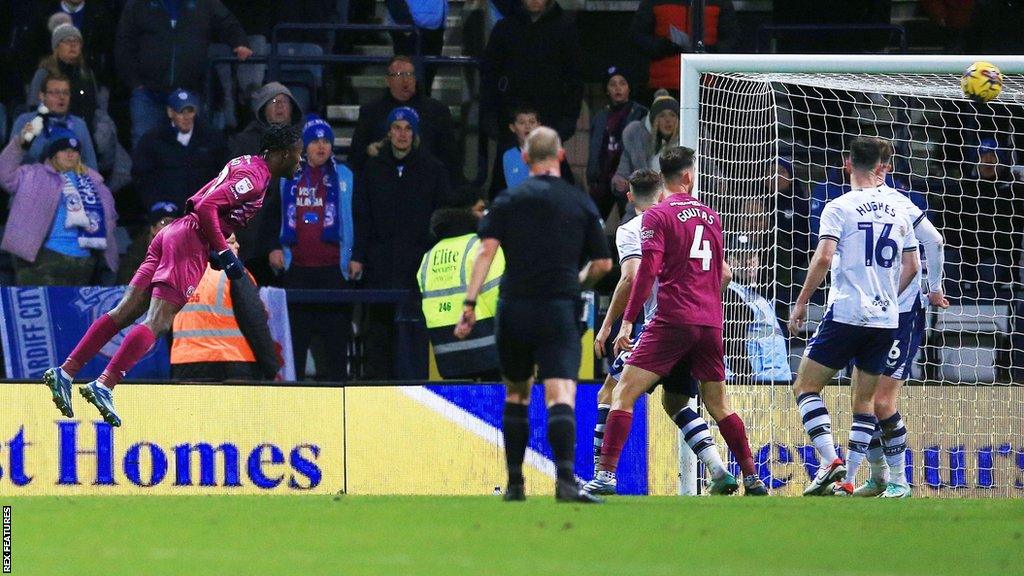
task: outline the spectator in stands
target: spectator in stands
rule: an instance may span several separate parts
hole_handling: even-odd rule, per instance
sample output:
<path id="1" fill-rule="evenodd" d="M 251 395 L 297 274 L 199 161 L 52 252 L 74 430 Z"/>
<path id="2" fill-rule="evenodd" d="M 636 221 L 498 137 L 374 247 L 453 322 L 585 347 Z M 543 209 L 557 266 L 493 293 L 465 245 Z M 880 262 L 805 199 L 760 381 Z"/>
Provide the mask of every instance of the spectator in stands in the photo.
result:
<path id="1" fill-rule="evenodd" d="M 691 0 L 642 0 L 633 18 L 630 28 L 630 35 L 633 41 L 650 60 L 648 89 L 667 89 L 677 95 L 680 88 L 680 53 L 691 52 L 695 49 L 691 31 Z M 706 0 L 704 12 L 704 34 L 703 43 L 706 50 L 712 52 L 728 52 L 733 51 L 741 35 L 732 0 Z"/>
<path id="2" fill-rule="evenodd" d="M 966 33 L 971 23 L 972 11 L 974 0 L 923 0 L 919 3 L 934 23 L 945 33 L 945 46 L 947 54 L 956 54 L 963 53 L 966 41 Z"/>
<path id="3" fill-rule="evenodd" d="M 983 291 L 1002 287 L 1017 280 L 1022 253 L 1024 228 L 1024 185 L 1015 182 L 1008 165 L 1008 154 L 995 138 L 988 137 L 981 140 L 976 152 L 973 169 L 957 181 L 946 182 L 945 191 L 939 199 L 940 208 L 935 214 L 944 236 L 947 248 L 946 264 L 950 278 L 963 280 L 962 289 Z"/>
<path id="4" fill-rule="evenodd" d="M 118 271 L 118 251 L 114 233 L 117 221 L 112 194 L 96 171 L 83 165 L 80 156 L 81 144 L 76 134 L 65 128 L 57 128 L 52 131 L 45 150 L 46 163 L 21 164 L 26 136 L 32 131 L 31 126 L 25 126 L 0 154 L 0 184 L 12 196 L 10 216 L 0 245 L 1 249 L 15 256 L 15 274 L 18 285 L 89 285 L 102 263 L 113 272 Z"/>
<path id="5" fill-rule="evenodd" d="M 281 179 L 279 194 L 267 194 L 260 229 L 261 253 L 268 253 L 269 266 L 282 277 L 282 286 L 287 289 L 350 289 L 349 280 L 359 280 L 360 270 L 351 260 L 354 240 L 354 229 L 352 208 L 353 176 L 348 167 L 336 161 L 333 154 L 334 134 L 329 124 L 315 115 L 309 115 L 303 131 L 304 157 L 294 178 Z M 297 379 L 304 380 L 307 355 L 312 343 L 318 380 L 343 381 L 348 379 L 347 361 L 352 321 L 351 306 L 344 304 L 290 304 L 288 308 Z"/>
<path id="6" fill-rule="evenodd" d="M 438 372 L 445 379 L 480 379 L 497 382 L 500 378 L 497 349 L 494 337 L 494 318 L 497 309 L 500 281 L 505 269 L 504 255 L 499 247 L 484 283 L 486 287 L 477 298 L 476 311 L 477 321 L 471 332 L 464 341 L 473 345 L 459 346 L 453 331 L 461 318 L 467 279 L 471 276 L 479 245 L 477 230 L 482 215 L 477 215 L 471 208 L 478 199 L 476 194 L 466 194 L 458 199 L 459 207 L 440 209 L 433 214 L 430 225 L 431 233 L 437 242 L 423 257 L 417 277 L 420 290 L 423 297 L 422 306 Z"/>
<path id="7" fill-rule="evenodd" d="M 161 2 L 145 0 L 130 0 L 126 5 L 120 19 L 116 37 L 116 60 L 119 77 L 131 92 L 130 110 L 131 114 L 133 146 L 149 130 L 162 124 L 167 96 L 173 89 L 180 87 L 197 92 L 203 89 L 203 81 L 207 74 L 208 50 L 212 40 L 229 44 L 240 61 L 247 59 L 252 53 L 247 44 L 246 34 L 237 20 L 219 0 L 168 0 Z"/>
<path id="8" fill-rule="evenodd" d="M 448 0 L 385 0 L 385 5 L 392 20 L 397 24 L 415 26 L 419 37 L 421 54 L 425 56 L 438 56 L 442 54 L 448 9 Z M 416 34 L 409 32 L 391 32 L 395 55 L 411 56 L 415 54 L 416 46 Z M 426 66 L 423 84 L 419 90 L 426 96 L 430 96 L 433 82 L 436 72 L 436 66 Z"/>
<path id="9" fill-rule="evenodd" d="M 582 105 L 583 87 L 581 67 L 582 53 L 576 28 L 556 0 L 523 0 L 523 9 L 499 21 L 491 32 L 481 66 L 481 124 L 483 129 L 496 136 L 502 146 L 511 140 L 500 133 L 499 124 L 517 107 L 531 107 L 539 112 L 540 122 L 555 129 L 564 143 L 575 133 Z"/>
<path id="10" fill-rule="evenodd" d="M 655 95 L 650 111 L 646 118 L 634 121 L 625 127 L 622 137 L 622 154 L 612 184 L 616 192 L 622 197 L 628 189 L 628 176 L 637 169 L 648 168 L 659 170 L 659 155 L 664 148 L 679 145 L 679 102 L 665 90 L 659 90 Z"/>
<path id="11" fill-rule="evenodd" d="M 298 125 L 302 119 L 302 112 L 289 89 L 279 82 L 269 82 L 254 93 L 252 99 L 252 110 L 256 118 L 249 123 L 243 131 L 230 138 L 229 143 L 230 157 L 259 154 L 262 136 L 269 126 L 285 124 Z M 240 245 L 239 256 L 260 285 L 275 283 L 276 277 L 267 264 L 267 253 L 261 253 L 259 243 L 261 219 L 254 219 L 248 227 L 236 231 Z M 279 194 L 276 180 L 268 185 L 267 197 Z"/>
<path id="12" fill-rule="evenodd" d="M 444 204 L 449 188 L 445 167 L 419 144 L 420 119 L 413 108 L 399 106 L 388 115 L 388 140 L 377 155 L 371 156 L 356 183 L 354 204 L 355 242 L 352 258 L 352 270 L 357 276 L 361 271 L 365 286 L 374 289 L 399 289 L 416 290 L 416 275 L 422 256 L 431 246 L 429 227 L 431 215 Z M 389 378 L 395 373 L 396 330 L 392 306 L 369 306 L 364 324 L 364 347 L 366 359 L 366 376 L 373 378 Z M 402 358 L 409 368 L 398 371 L 398 376 L 421 377 L 426 373 L 427 335 L 425 330 L 418 326 L 409 345 L 410 357 Z M 418 300 L 406 307 L 405 312 L 415 318 L 422 317 Z"/>
<path id="13" fill-rule="evenodd" d="M 81 32 L 83 43 L 90 48 L 85 54 L 88 67 L 96 76 L 99 84 L 112 85 L 113 77 L 113 55 L 115 32 L 115 22 L 114 18 L 102 0 L 46 0 L 35 31 L 41 38 L 37 41 L 37 45 L 49 44 L 51 30 L 46 27 L 46 19 L 55 14 L 65 14 L 73 26 Z"/>
<path id="14" fill-rule="evenodd" d="M 297 102 L 289 89 L 279 82 L 269 82 L 252 94 L 252 110 L 255 117 L 241 132 L 233 136 L 230 140 L 230 153 L 232 157 L 236 157 L 248 154 L 258 154 L 261 140 L 264 133 L 271 124 L 291 124 L 296 125 L 301 121 L 302 113 Z"/>
<path id="15" fill-rule="evenodd" d="M 274 380 L 280 367 L 279 355 L 268 326 L 268 316 L 254 280 L 248 272 L 236 280 L 229 279 L 226 272 L 215 270 L 208 265 L 206 271 L 188 301 L 175 316 L 172 327 L 171 374 L 173 379 L 189 381 Z M 233 234 L 227 238 L 228 246 L 237 253 L 239 244 Z"/>
<path id="16" fill-rule="evenodd" d="M 94 120 L 97 107 L 97 98 L 98 86 L 94 75 L 87 62 L 83 49 L 83 38 L 81 32 L 71 24 L 62 24 L 52 32 L 52 54 L 42 60 L 30 83 L 28 91 L 27 104 L 33 108 L 38 106 L 45 79 L 50 76 L 63 76 L 69 79 L 70 87 L 69 113 L 85 120 L 91 132 L 94 128 Z"/>
<path id="17" fill-rule="evenodd" d="M 170 94 L 167 101 L 166 114 L 170 120 L 166 125 L 152 129 L 141 138 L 133 153 L 132 175 L 143 206 L 147 210 L 157 202 L 169 202 L 183 207 L 187 199 L 209 181 L 213 179 L 228 160 L 227 143 L 222 133 L 207 126 L 197 114 L 200 108 L 199 97 L 184 89 L 179 89 Z"/>
<path id="18" fill-rule="evenodd" d="M 388 66 L 386 81 L 387 89 L 380 99 L 360 106 L 358 121 L 352 139 L 349 163 L 356 174 L 360 174 L 366 165 L 369 157 L 382 147 L 390 137 L 389 116 L 394 109 L 407 106 L 417 112 L 419 120 L 419 135 L 420 147 L 445 165 L 450 181 L 457 182 L 463 180 L 462 169 L 463 163 L 461 158 L 451 115 L 447 106 L 435 99 L 417 92 L 415 67 L 409 57 L 400 55 L 393 57 Z"/>
<path id="19" fill-rule="evenodd" d="M 31 127 L 31 133 L 36 135 L 29 140 L 21 139 L 28 148 L 22 162 L 29 163 L 46 161 L 45 151 L 54 131 L 63 128 L 74 133 L 79 144 L 82 162 L 91 169 L 98 170 L 97 157 L 86 121 L 82 118 L 69 113 L 71 93 L 71 85 L 68 79 L 61 75 L 50 75 L 43 81 L 42 90 L 38 96 L 42 104 L 37 111 L 24 113 L 16 118 L 12 126 L 11 133 L 19 138 L 26 126 Z"/>
<path id="20" fill-rule="evenodd" d="M 121 257 L 117 277 L 117 285 L 127 285 L 145 258 L 148 246 L 157 233 L 181 215 L 180 207 L 170 202 L 157 202 L 150 207 L 147 216 L 148 226 L 143 233 L 132 240 L 126 253 Z"/>
<path id="21" fill-rule="evenodd" d="M 633 122 L 645 119 L 648 112 L 647 108 L 631 99 L 631 85 L 624 70 L 620 67 L 613 66 L 606 69 L 605 86 L 609 104 L 591 118 L 587 179 L 590 194 L 603 218 L 607 218 L 618 197 L 623 201 L 622 192 L 617 195 L 613 190 L 612 179 L 616 173 L 623 151 L 623 133 L 626 127 Z"/>
<path id="22" fill-rule="evenodd" d="M 524 107 L 513 111 L 508 128 L 515 135 L 516 144 L 495 157 L 495 165 L 492 170 L 492 176 L 488 199 L 493 200 L 498 194 L 505 190 L 516 186 L 529 178 L 529 169 L 523 157 L 523 148 L 527 137 L 532 130 L 540 126 L 536 110 Z M 561 178 L 571 184 L 576 184 L 567 160 L 563 157 L 561 161 Z"/>

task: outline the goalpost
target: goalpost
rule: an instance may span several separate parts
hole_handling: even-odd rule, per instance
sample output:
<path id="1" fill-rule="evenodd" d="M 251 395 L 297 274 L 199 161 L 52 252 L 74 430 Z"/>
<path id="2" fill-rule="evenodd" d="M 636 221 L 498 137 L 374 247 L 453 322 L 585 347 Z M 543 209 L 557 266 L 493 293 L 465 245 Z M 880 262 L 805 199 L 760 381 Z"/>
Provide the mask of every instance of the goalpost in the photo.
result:
<path id="1" fill-rule="evenodd" d="M 916 495 L 1024 496 L 1024 321 L 1014 310 L 1024 299 L 1020 270 L 1024 233 L 1024 107 L 1024 56 L 734 55 L 683 54 L 681 70 L 681 143 L 697 150 L 698 192 L 702 200 L 720 212 L 736 280 L 784 326 L 805 274 L 823 204 L 847 190 L 843 155 L 852 136 L 869 135 L 890 139 L 894 146 L 892 182 L 923 207 L 946 239 L 946 291 L 954 305 L 946 311 L 929 310 L 926 339 L 919 352 L 910 384 L 902 390 L 899 405 L 909 432 L 907 471 Z M 727 308 L 726 344 L 732 406 L 745 420 L 758 470 L 775 494 L 798 494 L 819 463 L 803 431 L 789 386 L 770 365 L 773 347 L 780 342 L 772 322 L 749 322 L 753 304 L 744 301 Z M 961 94 L 960 77 L 964 70 L 978 59 L 993 62 L 1006 76 L 1001 95 L 988 104 L 973 103 Z M 851 418 L 847 381 L 837 379 L 824 393 L 838 446 L 844 451 Z M 784 338 L 790 368 L 794 372 L 807 340 L 823 314 L 824 287 L 812 300 L 807 331 Z M 680 438 L 678 490 L 693 494 L 698 474 L 694 458 Z"/>

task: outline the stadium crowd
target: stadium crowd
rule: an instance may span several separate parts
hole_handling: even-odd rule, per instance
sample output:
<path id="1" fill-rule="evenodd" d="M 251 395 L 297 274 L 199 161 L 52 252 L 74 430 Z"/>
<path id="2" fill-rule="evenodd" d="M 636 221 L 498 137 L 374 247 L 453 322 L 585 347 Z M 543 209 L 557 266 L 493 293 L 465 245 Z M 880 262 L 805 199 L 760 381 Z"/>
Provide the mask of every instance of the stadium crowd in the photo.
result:
<path id="1" fill-rule="evenodd" d="M 238 233 L 239 254 L 258 285 L 300 289 L 420 290 L 421 259 L 443 235 L 433 217 L 439 210 L 476 211 L 528 176 L 521 150 L 527 134 L 540 124 L 553 128 L 564 142 L 584 140 L 574 157 L 562 163 L 561 177 L 589 195 L 610 225 L 636 216 L 626 198 L 628 175 L 641 168 L 658 169 L 658 154 L 679 141 L 679 54 L 697 48 L 690 35 L 689 0 L 643 0 L 622 36 L 611 40 L 643 55 L 647 71 L 623 62 L 591 62 L 585 57 L 575 16 L 555 0 L 492 0 L 486 24 L 490 34 L 480 54 L 479 94 L 469 98 L 479 103 L 479 137 L 495 141 L 491 172 L 467 179 L 467 140 L 446 103 L 431 95 L 436 68 L 417 71 L 415 53 L 442 55 L 449 7 L 447 0 L 386 0 L 389 21 L 417 27 L 420 43 L 404 32 L 391 32 L 392 54 L 380 93 L 367 100 L 320 83 L 276 81 L 264 61 L 245 62 L 267 53 L 273 23 L 373 22 L 374 3 L 325 0 L 14 0 L 0 2 L 4 79 L 0 86 L 0 183 L 5 193 L 0 285 L 114 285 L 125 282 L 141 261 L 150 238 L 184 209 L 185 200 L 217 175 L 230 158 L 259 152 L 260 138 L 270 125 L 292 124 L 302 132 L 304 158 L 295 177 L 271 184 L 259 223 Z M 941 174 L 892 180 L 930 211 L 947 235 L 949 276 L 965 295 L 1007 289 L 1020 280 L 1024 198 L 1013 133 L 989 126 L 948 127 L 940 154 Z M 289 309 L 299 378 L 305 375 L 307 349 L 312 351 L 318 379 L 341 380 L 354 376 L 348 361 L 354 334 L 362 344 L 360 378 L 390 378 L 397 373 L 426 376 L 428 332 L 418 303 L 399 306 L 398 317 L 418 319 L 413 330 L 398 331 L 394 305 L 290 304 Z M 791 270 L 805 269 L 823 204 L 850 189 L 841 157 L 822 178 L 814 178 L 790 156 L 777 160 L 780 242 L 792 250 Z M 920 3 L 951 49 L 980 54 L 1021 51 L 1024 12 L 1011 1 L 977 0 L 973 3 L 931 1 Z M 738 50 L 745 32 L 731 0 L 706 1 L 704 49 L 722 52 Z M 738 235 L 729 241 L 746 255 L 732 263 L 751 287 L 763 286 L 771 248 Z M 353 37 L 318 31 L 285 31 L 283 40 L 316 47 L 310 54 L 347 54 L 353 51 Z M 326 113 L 328 106 L 358 103 L 358 116 L 350 144 L 340 147 Z M 776 17 L 796 24 L 821 12 L 822 2 L 777 2 Z M 771 227 L 765 206 L 755 200 L 744 208 L 750 231 Z M 873 2 L 871 11 L 845 10 L 851 21 L 874 21 L 890 2 Z M 850 46 L 817 44 L 808 38 L 801 51 L 844 51 Z M 988 26 L 1013 32 L 971 35 L 970 29 Z M 236 64 L 211 66 L 213 56 L 232 56 Z M 794 296 L 781 290 L 776 305 L 785 309 Z M 586 97 L 587 79 L 601 97 Z M 598 288 L 609 294 L 615 278 Z M 371 31 L 355 34 L 380 42 Z"/>

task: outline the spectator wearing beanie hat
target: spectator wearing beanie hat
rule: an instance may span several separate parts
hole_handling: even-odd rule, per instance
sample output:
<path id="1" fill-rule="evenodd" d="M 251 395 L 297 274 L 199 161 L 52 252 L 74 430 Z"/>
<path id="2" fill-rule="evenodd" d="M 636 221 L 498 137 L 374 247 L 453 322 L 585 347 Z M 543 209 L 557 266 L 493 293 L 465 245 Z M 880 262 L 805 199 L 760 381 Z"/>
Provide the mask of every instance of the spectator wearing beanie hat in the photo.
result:
<path id="1" fill-rule="evenodd" d="M 351 262 L 354 238 L 352 206 L 353 174 L 347 166 L 336 161 L 333 152 L 334 134 L 329 124 L 316 115 L 310 113 L 303 129 L 304 154 L 295 177 L 280 179 L 280 194 L 267 194 L 260 229 L 260 253 L 267 253 L 269 266 L 279 275 L 285 288 L 343 289 L 351 287 L 349 282 L 360 279 L 361 269 Z M 352 318 L 350 306 L 333 304 L 288 304 L 297 379 L 304 380 L 307 355 L 312 345 L 318 380 L 343 381 L 348 379 L 347 354 Z"/>
<path id="2" fill-rule="evenodd" d="M 45 27 L 59 17 L 80 31 L 84 45 L 89 48 L 86 54 L 89 68 L 96 74 L 98 84 L 110 85 L 113 80 L 113 52 L 116 22 L 103 0 L 41 0 L 42 5 L 35 28 L 36 34 L 40 36 L 38 42 L 41 46 L 44 40 L 49 44 L 50 38 L 49 34 L 56 26 Z"/>
<path id="3" fill-rule="evenodd" d="M 663 89 L 656 92 L 649 114 L 645 119 L 632 122 L 622 131 L 623 150 L 617 170 L 612 182 L 617 196 L 624 197 L 628 188 L 628 176 L 634 171 L 641 168 L 651 168 L 659 171 L 658 156 L 663 148 L 679 145 L 679 101 Z"/>
<path id="4" fill-rule="evenodd" d="M 623 132 L 630 123 L 644 119 L 648 112 L 647 108 L 632 100 L 631 85 L 625 70 L 618 66 L 611 66 L 606 70 L 605 85 L 609 103 L 591 118 L 587 179 L 590 194 L 603 217 L 607 218 L 617 199 L 622 202 L 623 197 L 614 193 L 612 186 L 612 178 L 616 174 L 623 151 Z"/>
<path id="5" fill-rule="evenodd" d="M 179 88 L 168 96 L 166 108 L 166 123 L 147 132 L 139 141 L 132 154 L 132 178 L 139 193 L 143 208 L 148 210 L 157 202 L 168 202 L 182 207 L 193 193 L 215 177 L 229 159 L 226 139 L 220 131 L 209 127 L 198 113 L 201 108 L 199 98 L 192 92 Z"/>
<path id="6" fill-rule="evenodd" d="M 70 94 L 69 112 L 85 120 L 91 134 L 94 129 L 94 120 L 97 107 L 97 95 L 99 87 L 86 58 L 82 33 L 71 24 L 61 24 L 53 30 L 51 37 L 52 54 L 42 59 L 30 83 L 26 103 L 33 108 L 39 106 L 43 83 L 49 75 L 61 75 L 69 79 L 71 85 Z"/>
<path id="7" fill-rule="evenodd" d="M 26 126 L 6 147 L 0 155 L 0 183 L 12 196 L 9 220 L 0 245 L 1 249 L 15 256 L 15 273 L 18 285 L 89 285 L 102 262 L 114 273 L 118 268 L 118 253 L 114 232 L 117 221 L 112 194 L 96 171 L 85 167 L 81 161 L 82 142 L 75 133 L 65 128 L 54 128 L 45 146 L 46 163 L 22 164 L 24 137 L 32 129 Z"/>
<path id="8" fill-rule="evenodd" d="M 432 245 L 429 227 L 432 212 L 443 206 L 449 192 L 449 183 L 445 166 L 418 144 L 419 116 L 411 107 L 397 107 L 388 114 L 388 137 L 379 147 L 377 154 L 369 158 L 355 186 L 355 243 L 352 259 L 354 264 L 363 270 L 363 281 L 368 288 L 416 290 L 416 276 L 422 256 Z M 390 306 L 369 306 L 364 324 L 365 377 L 382 378 L 398 377 L 421 378 L 427 375 L 427 334 L 423 325 L 416 326 L 410 333 L 409 354 L 396 360 L 394 309 Z M 416 301 L 404 309 L 407 316 L 421 317 L 420 303 Z"/>

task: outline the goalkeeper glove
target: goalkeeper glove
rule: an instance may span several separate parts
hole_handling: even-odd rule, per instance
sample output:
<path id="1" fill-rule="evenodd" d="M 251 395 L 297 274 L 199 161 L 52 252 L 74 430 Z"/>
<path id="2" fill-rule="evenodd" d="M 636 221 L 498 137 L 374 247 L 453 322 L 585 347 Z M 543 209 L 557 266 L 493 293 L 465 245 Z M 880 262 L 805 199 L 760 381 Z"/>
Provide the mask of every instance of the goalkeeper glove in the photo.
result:
<path id="1" fill-rule="evenodd" d="M 232 250 L 228 249 L 217 254 L 217 261 L 221 269 L 225 272 L 229 279 L 235 280 L 241 278 L 244 272 L 244 266 Z"/>

